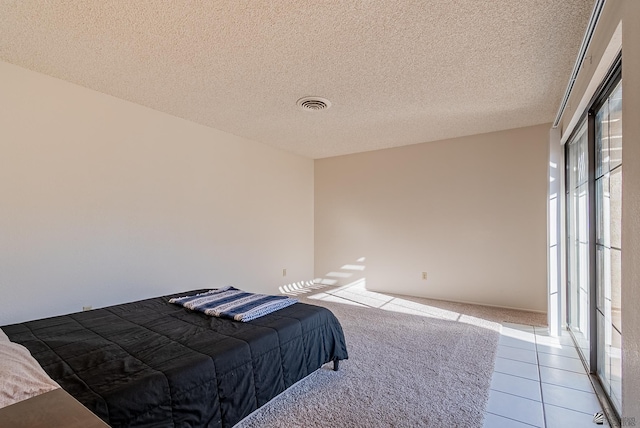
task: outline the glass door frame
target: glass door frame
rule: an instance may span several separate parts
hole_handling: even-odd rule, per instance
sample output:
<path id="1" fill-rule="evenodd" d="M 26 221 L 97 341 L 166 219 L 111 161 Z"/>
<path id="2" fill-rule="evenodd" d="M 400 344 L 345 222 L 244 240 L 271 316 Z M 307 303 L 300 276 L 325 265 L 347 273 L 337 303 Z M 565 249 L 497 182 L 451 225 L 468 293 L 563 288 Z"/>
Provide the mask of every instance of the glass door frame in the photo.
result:
<path id="1" fill-rule="evenodd" d="M 566 297 L 566 325 L 575 343 L 579 353 L 588 371 L 593 374 L 597 368 L 597 349 L 594 345 L 597 338 L 597 331 L 593 327 L 593 321 L 596 316 L 595 296 L 597 291 L 596 286 L 596 248 L 595 244 L 596 234 L 595 226 L 596 222 L 595 207 L 595 139 L 595 116 L 590 109 L 581 117 L 564 147 L 565 151 L 565 196 L 566 216 L 565 220 L 567 249 L 565 262 L 567 266 Z M 577 244 L 572 240 L 580 240 L 580 231 L 572 225 L 572 221 L 579 225 L 579 219 L 572 217 L 581 204 L 571 201 L 577 189 L 569 178 L 573 173 L 571 169 L 571 146 L 580 142 L 575 139 L 581 136 L 586 122 L 587 146 L 586 158 L 587 168 L 586 172 L 587 196 L 587 256 L 586 260 L 588 265 L 587 276 L 588 280 L 587 289 L 588 300 L 585 308 L 580 307 L 580 298 L 573 295 L 575 290 L 571 289 L 570 284 L 576 285 L 578 292 L 582 284 L 575 284 L 576 278 L 571 275 L 573 268 L 570 262 L 579 263 L 579 256 L 571 248 Z M 578 325 L 573 325 L 572 316 L 581 312 L 586 308 L 587 322 L 586 331 L 581 331 L 578 319 Z M 583 352 L 582 340 L 578 338 L 578 334 L 583 335 L 588 342 L 589 347 L 587 356 Z M 574 298 L 578 308 L 573 308 L 572 302 Z M 581 278 L 580 273 L 576 271 L 577 277 Z M 574 174 L 579 176 L 579 170 Z M 579 178 L 576 182 L 579 186 Z"/>
<path id="2" fill-rule="evenodd" d="M 566 296 L 566 326 L 576 346 L 580 350 L 579 341 L 573 329 L 571 296 L 569 272 L 571 268 L 570 249 L 570 232 L 572 225 L 570 198 L 575 189 L 571 189 L 570 176 L 570 145 L 579 134 L 586 120 L 588 143 L 587 154 L 588 164 L 587 168 L 588 194 L 587 208 L 588 213 L 588 328 L 584 335 L 588 336 L 589 346 L 588 355 L 578 352 L 590 375 L 597 380 L 600 387 L 604 386 L 598 374 L 598 346 L 604 344 L 598 344 L 597 299 L 597 259 L 596 176 L 596 115 L 621 80 L 622 76 L 621 53 L 617 57 L 603 81 L 588 104 L 588 108 L 581 117 L 564 146 L 565 175 L 564 186 L 566 211 L 564 220 L 566 231 L 565 242 L 567 246 L 564 263 L 566 267 L 567 279 L 564 284 Z M 609 409 L 614 412 L 619 421 L 620 416 L 607 392 L 605 396 L 609 404 Z"/>

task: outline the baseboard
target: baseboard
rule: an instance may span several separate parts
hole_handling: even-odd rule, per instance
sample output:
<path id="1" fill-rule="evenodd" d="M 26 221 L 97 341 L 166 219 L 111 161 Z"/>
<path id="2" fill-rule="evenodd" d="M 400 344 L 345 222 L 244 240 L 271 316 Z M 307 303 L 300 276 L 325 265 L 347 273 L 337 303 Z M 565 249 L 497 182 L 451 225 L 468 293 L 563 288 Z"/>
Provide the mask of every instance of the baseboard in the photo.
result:
<path id="1" fill-rule="evenodd" d="M 446 299 L 423 296 L 409 295 L 400 294 L 394 293 L 389 293 L 385 291 L 375 290 L 370 290 L 368 291 L 377 292 L 383 294 L 390 294 L 398 296 L 402 296 L 426 299 L 445 302 L 454 303 L 466 304 L 478 306 L 482 306 L 494 308 L 514 310 L 527 312 L 547 315 L 547 311 L 543 311 L 514 307 L 475 302 L 471 301 L 459 300 Z"/>

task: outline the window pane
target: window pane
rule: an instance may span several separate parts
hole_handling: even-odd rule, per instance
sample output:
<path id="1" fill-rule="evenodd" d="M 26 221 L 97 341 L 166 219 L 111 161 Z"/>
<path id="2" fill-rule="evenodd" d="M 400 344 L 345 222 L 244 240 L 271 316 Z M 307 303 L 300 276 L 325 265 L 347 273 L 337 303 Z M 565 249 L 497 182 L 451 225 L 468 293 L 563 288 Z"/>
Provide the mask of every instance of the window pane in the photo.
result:
<path id="1" fill-rule="evenodd" d="M 589 239 L 588 208 L 588 183 L 583 183 L 579 188 L 577 194 L 577 202 L 578 240 L 582 243 L 588 243 Z"/>
<path id="2" fill-rule="evenodd" d="M 609 143 L 610 169 L 613 170 L 614 168 L 622 163 L 622 87 L 620 82 L 610 96 L 609 101 Z"/>
<path id="3" fill-rule="evenodd" d="M 610 344 L 610 332 L 611 326 L 606 323 L 605 318 L 600 311 L 597 312 L 598 334 L 598 347 L 597 351 L 598 365 L 597 370 L 603 384 L 604 388 L 607 393 L 610 393 L 610 350 L 610 345 L 601 346 L 604 344 Z M 606 331 L 608 327 L 610 331 Z"/>
<path id="4" fill-rule="evenodd" d="M 611 172 L 610 176 L 609 211 L 610 239 L 610 246 L 616 248 L 621 248 L 621 240 L 622 198 L 622 166 L 620 166 Z"/>
<path id="5" fill-rule="evenodd" d="M 605 240 L 605 233 L 608 229 L 608 221 L 605 221 L 605 217 L 603 214 L 605 202 L 604 197 L 605 190 L 608 193 L 609 182 L 608 175 L 606 175 L 596 180 L 596 208 L 597 212 L 596 219 L 596 243 L 602 245 L 608 245 L 608 241 Z"/>
<path id="6" fill-rule="evenodd" d="M 596 261 L 597 283 L 597 288 L 596 305 L 598 309 L 603 312 L 604 310 L 605 281 L 604 280 L 604 266 L 605 254 L 604 247 L 600 245 L 596 245 Z"/>
<path id="7" fill-rule="evenodd" d="M 621 340 L 621 335 L 614 329 L 612 329 L 611 340 L 611 345 L 609 349 L 610 365 L 610 381 L 611 389 L 610 396 L 617 409 L 621 410 Z"/>
<path id="8" fill-rule="evenodd" d="M 610 289 L 609 293 L 611 301 L 611 313 L 610 315 L 612 324 L 622 333 L 621 314 L 621 251 L 616 249 L 610 249 L 610 270 L 611 274 L 610 279 Z"/>
<path id="9" fill-rule="evenodd" d="M 569 189 L 573 190 L 577 187 L 578 183 L 578 151 L 579 145 L 577 141 L 571 144 L 569 149 L 569 153 L 570 159 L 569 157 L 570 173 L 571 173 L 569 183 Z"/>
<path id="10" fill-rule="evenodd" d="M 582 184 L 587 183 L 588 177 L 588 144 L 587 135 L 585 131 L 581 136 L 579 141 L 578 154 L 578 184 Z"/>
<path id="11" fill-rule="evenodd" d="M 608 171 L 609 150 L 608 127 L 608 102 L 605 102 L 604 106 L 596 113 L 595 126 L 596 174 L 596 179 Z"/>

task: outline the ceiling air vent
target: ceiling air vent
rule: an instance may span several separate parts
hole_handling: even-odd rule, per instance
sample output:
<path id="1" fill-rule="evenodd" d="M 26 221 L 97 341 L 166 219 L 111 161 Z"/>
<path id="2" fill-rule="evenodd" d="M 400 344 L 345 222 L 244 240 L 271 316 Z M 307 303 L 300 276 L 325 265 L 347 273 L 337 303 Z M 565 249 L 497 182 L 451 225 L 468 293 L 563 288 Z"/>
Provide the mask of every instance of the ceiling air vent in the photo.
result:
<path id="1" fill-rule="evenodd" d="M 302 110 L 311 111 L 317 111 L 324 110 L 328 109 L 331 105 L 330 101 L 324 98 L 318 97 L 304 97 L 300 99 L 296 103 Z"/>

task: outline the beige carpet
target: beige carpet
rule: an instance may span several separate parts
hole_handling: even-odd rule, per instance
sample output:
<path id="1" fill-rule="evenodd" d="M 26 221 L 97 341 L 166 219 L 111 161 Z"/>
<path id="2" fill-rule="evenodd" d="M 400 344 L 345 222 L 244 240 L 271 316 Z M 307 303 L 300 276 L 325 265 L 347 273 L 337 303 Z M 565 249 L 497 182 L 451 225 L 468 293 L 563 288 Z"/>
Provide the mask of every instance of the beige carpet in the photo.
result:
<path id="1" fill-rule="evenodd" d="M 357 287 L 315 290 L 299 297 L 302 301 L 329 307 L 342 323 L 350 356 L 349 360 L 342 362 L 338 372 L 333 372 L 329 364 L 298 383 L 239 423 L 236 427 L 481 427 L 494 365 L 500 326 L 495 321 L 521 322 L 526 319 L 530 324 L 544 323 L 542 315 L 483 307 L 372 293 Z"/>

